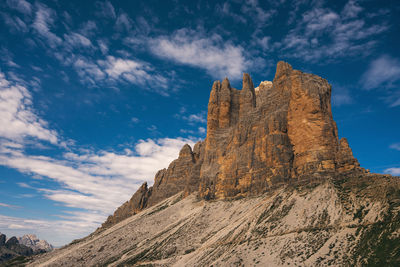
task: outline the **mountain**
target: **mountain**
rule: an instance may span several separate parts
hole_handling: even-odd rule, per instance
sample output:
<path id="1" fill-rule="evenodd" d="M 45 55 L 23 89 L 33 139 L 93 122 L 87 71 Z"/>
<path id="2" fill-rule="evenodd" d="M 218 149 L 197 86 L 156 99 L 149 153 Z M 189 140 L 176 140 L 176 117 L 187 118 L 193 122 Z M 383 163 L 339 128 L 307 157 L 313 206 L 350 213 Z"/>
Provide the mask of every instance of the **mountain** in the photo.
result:
<path id="1" fill-rule="evenodd" d="M 19 243 L 17 238 L 13 236 L 10 239 L 6 240 L 6 235 L 0 233 L 0 264 L 16 257 L 21 256 L 29 256 L 33 254 L 33 250 L 30 248 L 24 245 Z"/>
<path id="2" fill-rule="evenodd" d="M 28 266 L 282 266 L 290 265 L 309 266 L 400 266 L 400 178 L 387 175 L 371 174 L 360 166 L 345 138 L 339 140 L 337 127 L 331 112 L 331 87 L 325 79 L 293 69 L 288 63 L 279 62 L 273 82 L 265 81 L 255 88 L 249 75 L 244 73 L 242 90 L 231 87 L 228 79 L 214 82 L 210 95 L 207 122 L 207 137 L 192 148 L 186 144 L 169 167 L 158 172 L 151 187 L 144 183 L 131 198 L 114 212 L 99 229 L 87 237 L 77 240 L 62 248 L 36 257 L 29 262 Z"/>
<path id="3" fill-rule="evenodd" d="M 47 252 L 53 250 L 53 246 L 50 244 L 45 240 L 39 240 L 36 235 L 32 234 L 28 234 L 18 238 L 19 243 L 28 247 L 32 248 L 33 251 L 37 253 L 38 252 Z"/>
<path id="4" fill-rule="evenodd" d="M 21 262 L 25 262 L 24 256 L 25 257 L 50 251 L 54 248 L 48 242 L 44 240 L 40 240 L 34 235 L 26 235 L 18 238 L 14 236 L 7 240 L 6 235 L 0 233 L 0 266 L 16 266 Z"/>
<path id="5" fill-rule="evenodd" d="M 293 69 L 288 63 L 278 62 L 274 82 L 262 82 L 256 91 L 249 74 L 244 74 L 242 91 L 231 87 L 228 79 L 214 82 L 209 98 L 207 124 L 207 136 L 205 140 L 196 144 L 193 149 L 187 145 L 183 147 L 177 160 L 173 161 L 167 169 L 160 170 L 156 175 L 153 187 L 148 188 L 146 183 L 133 195 L 132 199 L 120 207 L 102 226 L 106 228 L 181 191 L 188 195 L 194 192 L 207 199 L 225 199 L 256 195 L 285 184 L 305 183 L 338 174 L 353 173 L 367 173 L 354 158 L 346 138 L 339 140 L 337 127 L 332 116 L 330 100 L 331 96 L 331 85 L 323 78 Z"/>

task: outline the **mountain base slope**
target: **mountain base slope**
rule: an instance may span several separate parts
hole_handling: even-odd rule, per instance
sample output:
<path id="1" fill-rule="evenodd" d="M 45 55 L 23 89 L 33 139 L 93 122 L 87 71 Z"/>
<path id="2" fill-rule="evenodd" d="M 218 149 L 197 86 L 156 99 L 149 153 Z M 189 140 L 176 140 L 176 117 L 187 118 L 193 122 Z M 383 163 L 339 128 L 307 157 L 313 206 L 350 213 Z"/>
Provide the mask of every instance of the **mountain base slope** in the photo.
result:
<path id="1" fill-rule="evenodd" d="M 185 198 L 178 194 L 117 224 L 102 232 L 93 234 L 55 251 L 36 257 L 27 265 L 32 266 L 252 266 L 276 266 L 299 265 L 303 266 L 352 265 L 365 265 L 400 266 L 400 182 L 398 178 L 372 174 L 368 175 L 333 178 L 302 186 L 286 186 L 256 197 L 227 200 L 206 201 L 193 194 Z"/>

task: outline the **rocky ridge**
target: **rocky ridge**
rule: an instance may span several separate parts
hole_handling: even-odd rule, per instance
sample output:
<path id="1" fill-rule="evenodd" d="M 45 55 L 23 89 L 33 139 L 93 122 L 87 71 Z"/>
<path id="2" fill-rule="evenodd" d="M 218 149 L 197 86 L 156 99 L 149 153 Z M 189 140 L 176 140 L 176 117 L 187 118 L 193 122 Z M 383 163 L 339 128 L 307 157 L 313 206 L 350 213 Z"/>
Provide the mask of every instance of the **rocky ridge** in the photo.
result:
<path id="1" fill-rule="evenodd" d="M 46 252 L 53 250 L 53 246 L 50 244 L 45 240 L 40 240 L 36 235 L 32 234 L 28 234 L 18 238 L 19 243 L 26 246 L 31 248 L 35 253 Z"/>
<path id="2" fill-rule="evenodd" d="M 0 233 L 0 264 L 18 256 L 29 256 L 33 254 L 34 253 L 32 249 L 24 245 L 19 243 L 18 239 L 14 236 L 8 239 L 7 241 L 6 236 L 6 235 Z"/>
<path id="3" fill-rule="evenodd" d="M 6 235 L 0 233 L 0 265 L 11 266 L 19 266 L 18 264 L 25 261 L 25 257 L 46 252 L 53 250 L 53 247 L 48 242 L 44 240 L 40 240 L 34 235 L 25 235 L 22 237 L 18 237 L 13 236 L 7 240 Z"/>
<path id="4" fill-rule="evenodd" d="M 228 79 L 214 82 L 209 98 L 207 121 L 207 136 L 205 140 L 196 144 L 193 149 L 188 144 L 183 147 L 178 158 L 171 163 L 167 169 L 160 170 L 155 177 L 153 186 L 149 188 L 145 182 L 133 196 L 110 216 L 102 226 L 101 230 L 127 218 L 181 191 L 186 195 L 196 192 L 205 199 L 226 199 L 257 195 L 286 184 L 304 183 L 340 174 L 353 173 L 366 173 L 354 157 L 346 138 L 338 139 L 338 130 L 332 116 L 331 105 L 331 85 L 321 77 L 295 70 L 288 63 L 280 61 L 277 65 L 275 77 L 272 82 L 264 81 L 255 90 L 251 77 L 247 74 L 243 75 L 242 90 L 232 88 Z"/>

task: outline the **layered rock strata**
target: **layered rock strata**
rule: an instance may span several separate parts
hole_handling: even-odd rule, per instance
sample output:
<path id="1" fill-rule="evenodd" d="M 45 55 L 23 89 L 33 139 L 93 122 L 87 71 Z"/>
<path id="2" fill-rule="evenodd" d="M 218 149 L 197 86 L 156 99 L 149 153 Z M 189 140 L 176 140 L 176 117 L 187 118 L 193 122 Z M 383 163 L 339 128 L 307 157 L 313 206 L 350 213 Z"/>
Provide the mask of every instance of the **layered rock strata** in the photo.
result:
<path id="1" fill-rule="evenodd" d="M 255 90 L 250 74 L 243 74 L 242 90 L 232 88 L 228 79 L 214 82 L 209 98 L 207 121 L 207 136 L 205 140 L 196 144 L 193 149 L 187 145 L 183 147 L 177 160 L 173 161 L 167 169 L 160 170 L 156 175 L 153 187 L 148 188 L 144 183 L 129 202 L 122 205 L 102 226 L 107 227 L 120 221 L 181 191 L 186 195 L 196 191 L 205 199 L 221 199 L 255 195 L 288 183 L 305 182 L 345 173 L 365 172 L 354 157 L 346 139 L 339 140 L 337 126 L 332 117 L 331 104 L 331 85 L 321 77 L 292 69 L 291 65 L 282 61 L 277 64 L 275 77 L 272 82 L 264 81 Z"/>

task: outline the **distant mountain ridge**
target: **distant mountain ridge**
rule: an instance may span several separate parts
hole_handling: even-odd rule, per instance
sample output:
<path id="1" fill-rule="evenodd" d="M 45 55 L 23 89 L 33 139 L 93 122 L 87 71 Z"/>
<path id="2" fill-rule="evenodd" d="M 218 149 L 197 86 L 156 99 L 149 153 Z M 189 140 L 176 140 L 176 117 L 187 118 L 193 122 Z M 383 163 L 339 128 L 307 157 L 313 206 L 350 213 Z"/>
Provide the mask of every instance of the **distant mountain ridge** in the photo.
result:
<path id="1" fill-rule="evenodd" d="M 50 244 L 45 240 L 39 240 L 36 235 L 32 234 L 27 234 L 23 236 L 18 238 L 19 243 L 28 247 L 33 248 L 31 249 L 35 252 L 46 252 L 50 251 L 54 249 L 52 245 Z"/>
<path id="2" fill-rule="evenodd" d="M 6 235 L 0 233 L 0 264 L 21 256 L 29 256 L 46 252 L 53 250 L 53 246 L 48 243 L 48 242 L 44 240 L 40 240 L 34 235 L 26 235 L 18 238 L 14 236 L 8 239 L 7 240 Z"/>

